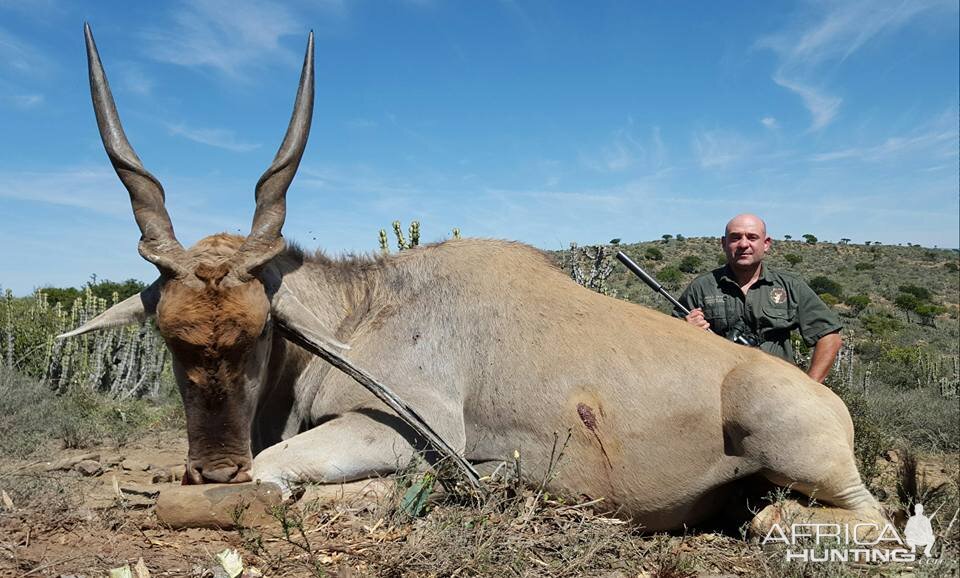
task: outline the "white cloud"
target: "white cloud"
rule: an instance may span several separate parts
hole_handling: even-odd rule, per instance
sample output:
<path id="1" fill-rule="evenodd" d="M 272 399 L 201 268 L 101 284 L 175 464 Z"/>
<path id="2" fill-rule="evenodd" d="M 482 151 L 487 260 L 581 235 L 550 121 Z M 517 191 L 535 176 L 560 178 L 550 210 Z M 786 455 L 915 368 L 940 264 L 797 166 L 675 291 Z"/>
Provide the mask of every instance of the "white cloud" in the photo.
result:
<path id="1" fill-rule="evenodd" d="M 8 96 L 7 98 L 16 108 L 25 109 L 30 109 L 35 108 L 43 104 L 45 98 L 43 94 L 18 94 Z"/>
<path id="2" fill-rule="evenodd" d="M 125 63 L 118 66 L 119 86 L 126 91 L 142 95 L 150 95 L 155 84 L 154 80 L 144 72 L 140 66 L 130 63 Z"/>
<path id="3" fill-rule="evenodd" d="M 637 135 L 632 118 L 628 118 L 624 126 L 615 130 L 608 142 L 593 153 L 581 154 L 581 162 L 592 170 L 603 173 L 612 173 L 623 172 L 629 169 L 639 169 L 653 171 L 661 169 L 665 161 L 666 150 L 660 134 L 660 127 L 653 127 L 649 137 L 645 138 Z"/>
<path id="4" fill-rule="evenodd" d="M 48 70 L 52 65 L 51 61 L 36 47 L 4 29 L 0 27 L 0 69 L 7 68 L 25 75 L 36 75 Z"/>
<path id="5" fill-rule="evenodd" d="M 173 24 L 151 30 L 146 34 L 147 48 L 154 59 L 188 67 L 211 68 L 234 78 L 244 78 L 246 68 L 282 64 L 291 65 L 299 61 L 300 55 L 280 45 L 281 37 L 300 33 L 305 41 L 308 27 L 283 4 L 268 4 L 251 0 L 199 0 L 192 2 L 181 2 L 173 11 Z"/>
<path id="6" fill-rule="evenodd" d="M 702 168 L 722 168 L 739 161 L 748 155 L 753 147 L 747 140 L 738 134 L 725 131 L 702 131 L 695 134 L 693 138 L 693 146 L 698 162 Z"/>
<path id="7" fill-rule="evenodd" d="M 943 158 L 956 159 L 957 143 L 960 138 L 960 132 L 957 128 L 957 117 L 955 113 L 952 117 L 941 117 L 923 129 L 908 135 L 888 137 L 878 144 L 866 146 L 853 147 L 820 153 L 811 156 L 810 160 L 816 162 L 827 162 L 843 160 L 858 160 L 866 162 L 875 162 L 920 152 L 927 159 Z"/>
<path id="8" fill-rule="evenodd" d="M 758 47 L 772 50 L 779 55 L 778 69 L 772 76 L 774 82 L 800 96 L 813 119 L 811 130 L 820 130 L 829 125 L 839 113 L 842 97 L 829 95 L 823 88 L 814 88 L 822 83 L 816 80 L 821 66 L 828 62 L 842 62 L 879 36 L 898 30 L 924 14 L 940 12 L 957 13 L 956 0 L 913 0 L 901 2 L 878 2 L 867 0 L 847 0 L 836 2 L 818 2 L 809 4 L 816 13 L 796 19 L 783 30 L 760 39 L 755 43 Z"/>
<path id="9" fill-rule="evenodd" d="M 812 117 L 811 130 L 816 131 L 825 127 L 831 123 L 838 113 L 843 98 L 830 96 L 817 89 L 799 82 L 787 79 L 777 74 L 773 79 L 775 83 L 795 93 L 800 96 Z"/>
<path id="10" fill-rule="evenodd" d="M 789 65 L 816 65 L 828 60 L 844 60 L 877 36 L 897 30 L 924 13 L 938 11 L 957 12 L 957 3 L 951 0 L 914 0 L 898 2 L 879 2 L 867 0 L 817 3 L 825 8 L 817 22 L 761 40 L 761 44 L 767 44 L 784 54 Z"/>
<path id="11" fill-rule="evenodd" d="M 127 195 L 114 172 L 108 169 L 98 169 L 78 168 L 59 171 L 54 170 L 38 172 L 0 172 L 0 182 L 4 183 L 0 190 L 0 197 L 38 203 L 75 207 L 114 216 L 128 216 L 131 210 Z"/>
<path id="12" fill-rule="evenodd" d="M 189 140 L 203 144 L 236 152 L 247 152 L 259 148 L 261 144 L 243 142 L 237 139 L 234 131 L 226 129 L 194 128 L 188 127 L 182 124 L 167 126 L 170 134 L 183 137 Z"/>
<path id="13" fill-rule="evenodd" d="M 771 130 L 779 128 L 779 124 L 776 118 L 770 116 L 765 116 L 760 121 L 762 125 Z"/>

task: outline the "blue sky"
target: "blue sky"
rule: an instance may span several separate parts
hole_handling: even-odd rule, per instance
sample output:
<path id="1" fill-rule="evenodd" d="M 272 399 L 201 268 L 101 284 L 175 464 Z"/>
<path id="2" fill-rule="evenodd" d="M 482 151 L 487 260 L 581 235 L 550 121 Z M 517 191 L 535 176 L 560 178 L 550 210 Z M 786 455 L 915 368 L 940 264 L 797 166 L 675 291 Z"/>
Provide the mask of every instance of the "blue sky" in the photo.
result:
<path id="1" fill-rule="evenodd" d="M 333 253 L 374 251 L 378 232 L 395 220 L 420 220 L 424 241 L 441 240 L 456 226 L 467 236 L 517 239 L 548 250 L 621 238 L 625 243 L 658 238 L 665 233 L 715 237 L 730 216 L 748 210 L 765 216 L 772 236 L 814 234 L 821 238 L 960 247 L 958 122 L 960 50 L 957 1 L 846 2 L 588 2 L 318 1 L 274 4 L 237 0 L 145 2 L 0 1 L 0 285 L 22 295 L 44 285 L 80 285 L 90 277 L 153 279 L 156 271 L 137 254 L 138 232 L 124 191 L 101 148 L 90 103 L 82 31 L 83 20 L 91 22 L 128 137 L 146 166 L 164 185 L 177 236 L 186 245 L 216 231 L 248 232 L 256 180 L 274 156 L 289 118 L 308 30 L 316 32 L 317 96 L 311 140 L 289 195 L 285 237 Z"/>

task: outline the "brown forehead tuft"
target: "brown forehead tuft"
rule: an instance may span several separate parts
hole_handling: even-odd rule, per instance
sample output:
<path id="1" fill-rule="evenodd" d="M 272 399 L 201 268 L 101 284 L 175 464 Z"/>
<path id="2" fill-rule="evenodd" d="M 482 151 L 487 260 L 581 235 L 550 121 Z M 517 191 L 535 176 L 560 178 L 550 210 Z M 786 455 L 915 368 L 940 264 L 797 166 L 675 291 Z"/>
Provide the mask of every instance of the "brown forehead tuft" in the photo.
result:
<path id="1" fill-rule="evenodd" d="M 174 282 L 165 286 L 158 313 L 158 324 L 164 338 L 203 348 L 208 356 L 216 356 L 227 350 L 251 345 L 262 330 L 269 312 L 269 301 L 260 282 L 254 280 L 231 288 L 213 285 L 197 288 Z"/>

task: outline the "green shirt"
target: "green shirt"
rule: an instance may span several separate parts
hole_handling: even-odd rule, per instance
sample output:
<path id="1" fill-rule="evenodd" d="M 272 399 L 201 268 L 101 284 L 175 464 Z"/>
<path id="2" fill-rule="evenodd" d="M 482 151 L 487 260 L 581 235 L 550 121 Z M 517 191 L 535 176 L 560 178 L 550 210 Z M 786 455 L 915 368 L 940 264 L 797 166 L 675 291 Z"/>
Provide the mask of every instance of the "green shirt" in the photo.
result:
<path id="1" fill-rule="evenodd" d="M 701 308 L 713 331 L 723 336 L 739 318 L 760 338 L 760 349 L 794 363 L 794 351 L 789 337 L 792 330 L 797 329 L 808 346 L 813 346 L 825 335 L 839 331 L 842 327 L 838 317 L 805 282 L 792 275 L 762 265 L 760 276 L 744 295 L 731 270 L 726 266 L 714 270 L 695 279 L 678 300 L 689 309 Z"/>

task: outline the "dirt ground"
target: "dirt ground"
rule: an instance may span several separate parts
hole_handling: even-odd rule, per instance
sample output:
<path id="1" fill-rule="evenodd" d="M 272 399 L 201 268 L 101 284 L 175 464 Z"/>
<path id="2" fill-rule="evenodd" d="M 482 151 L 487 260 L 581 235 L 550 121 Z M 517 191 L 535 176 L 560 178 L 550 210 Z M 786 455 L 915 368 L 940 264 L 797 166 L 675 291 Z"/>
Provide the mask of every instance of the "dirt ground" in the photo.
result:
<path id="1" fill-rule="evenodd" d="M 253 566 L 267 576 L 456 575 L 457 556 L 470 558 L 460 566 L 463 575 L 602 575 L 610 578 L 632 576 L 779 575 L 779 566 L 770 563 L 757 546 L 735 536 L 710 533 L 645 538 L 617 519 L 593 515 L 590 506 L 556 504 L 545 518 L 524 519 L 522 499 L 518 515 L 485 511 L 467 514 L 456 506 L 439 508 L 429 529 L 423 521 L 399 521 L 370 506 L 326 505 L 290 512 L 286 535 L 280 523 L 267 530 L 173 530 L 158 524 L 155 511 L 157 493 L 178 482 L 187 448 L 182 433 L 158 433 L 127 447 L 59 451 L 48 461 L 1 461 L 0 475 L 0 576 L 106 576 L 111 569 L 143 560 L 151 576 L 225 576 L 214 556 L 228 548 L 238 549 L 248 567 Z M 958 470 L 955 455 L 919 462 L 929 484 L 955 484 Z M 532 533 L 532 543 L 498 543 L 498 524 Z M 893 496 L 897 456 L 891 454 L 883 464 L 883 484 Z M 547 544 L 557 532 L 583 532 L 583 538 L 566 536 L 554 546 Z M 456 531 L 468 535 L 461 544 L 449 544 Z M 501 550 L 517 549 L 514 558 L 505 558 Z M 465 548 L 469 555 L 456 553 L 455 548 Z M 448 544 L 451 552 L 437 552 Z"/>

